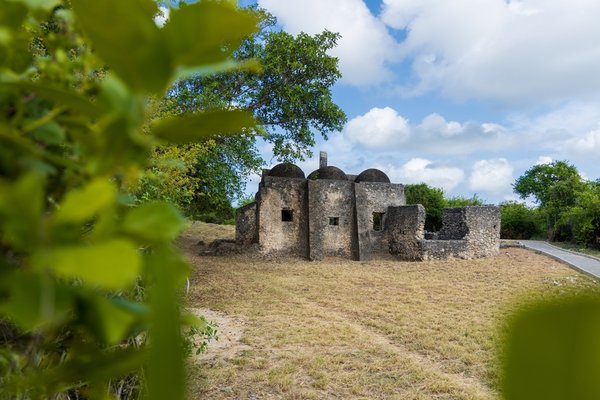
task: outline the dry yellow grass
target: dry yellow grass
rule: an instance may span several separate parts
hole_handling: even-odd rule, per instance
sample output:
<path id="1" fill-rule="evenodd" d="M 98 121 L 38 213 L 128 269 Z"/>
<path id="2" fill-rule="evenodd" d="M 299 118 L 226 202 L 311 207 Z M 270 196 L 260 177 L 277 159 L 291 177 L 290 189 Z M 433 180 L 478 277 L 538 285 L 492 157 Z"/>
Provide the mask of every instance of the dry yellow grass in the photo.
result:
<path id="1" fill-rule="evenodd" d="M 408 262 L 386 261 L 354 262 L 337 259 L 314 262 L 296 259 L 262 260 L 242 256 L 230 257 L 200 257 L 195 244 L 200 240 L 209 241 L 215 238 L 232 238 L 234 228 L 195 223 L 182 237 L 181 244 L 193 265 L 192 285 L 189 297 L 190 305 L 222 312 L 244 321 L 241 339 L 246 348 L 240 353 L 194 361 L 190 378 L 192 398 L 241 399 L 482 399 L 497 398 L 497 369 L 496 350 L 504 317 L 520 303 L 528 299 L 556 295 L 562 292 L 596 287 L 596 282 L 544 256 L 521 249 L 503 249 L 498 257 L 472 261 L 456 260 L 445 262 Z"/>

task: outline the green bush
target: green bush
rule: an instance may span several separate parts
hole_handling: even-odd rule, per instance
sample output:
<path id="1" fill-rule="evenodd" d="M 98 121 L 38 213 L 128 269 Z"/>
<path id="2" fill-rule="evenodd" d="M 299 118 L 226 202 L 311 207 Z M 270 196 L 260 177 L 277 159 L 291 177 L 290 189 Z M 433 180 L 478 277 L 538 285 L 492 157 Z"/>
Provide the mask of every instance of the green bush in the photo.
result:
<path id="1" fill-rule="evenodd" d="M 257 18 L 225 2 L 202 2 L 173 10 L 164 28 L 158 28 L 153 19 L 159 10 L 152 0 L 66 0 L 0 0 L 0 331 L 0 398 L 108 398 L 120 379 L 133 385 L 127 396 L 154 399 L 182 399 L 185 392 L 182 329 L 186 324 L 206 332 L 206 324 L 180 312 L 180 292 L 190 269 L 172 242 L 185 224 L 179 212 L 166 202 L 154 201 L 135 207 L 128 193 L 145 167 L 155 146 L 164 143 L 187 143 L 216 134 L 236 133 L 255 123 L 250 113 L 239 110 L 206 110 L 176 118 L 161 118 L 148 127 L 149 97 L 162 97 L 175 80 L 192 73 L 204 74 L 237 67 L 230 57 L 243 38 L 256 31 Z"/>
<path id="2" fill-rule="evenodd" d="M 544 219 L 536 209 L 527 207 L 524 203 L 512 202 L 505 202 L 500 205 L 501 217 L 501 238 L 506 239 L 530 239 L 542 235 L 544 231 L 543 224 Z"/>

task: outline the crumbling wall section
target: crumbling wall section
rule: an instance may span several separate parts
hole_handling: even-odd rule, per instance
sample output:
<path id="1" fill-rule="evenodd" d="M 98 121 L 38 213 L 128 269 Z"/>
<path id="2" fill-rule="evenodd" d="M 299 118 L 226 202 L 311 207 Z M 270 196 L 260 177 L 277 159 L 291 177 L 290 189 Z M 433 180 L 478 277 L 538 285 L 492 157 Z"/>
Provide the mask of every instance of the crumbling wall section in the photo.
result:
<path id="1" fill-rule="evenodd" d="M 308 209 L 307 180 L 298 178 L 285 178 L 265 176 L 262 183 L 257 199 L 258 244 L 262 254 L 275 254 L 279 253 L 293 256 L 308 257 Z"/>
<path id="2" fill-rule="evenodd" d="M 309 260 L 320 260 L 328 256 L 337 256 L 352 259 L 355 245 L 354 212 L 355 205 L 354 201 L 353 182 L 338 180 L 308 180 L 308 196 L 309 218 L 308 228 L 309 234 Z"/>
<path id="3" fill-rule="evenodd" d="M 403 185 L 377 182 L 361 182 L 354 185 L 356 208 L 357 246 L 357 254 L 355 254 L 355 258 L 362 261 L 371 259 L 374 255 L 389 255 L 389 245 L 385 231 L 387 223 L 387 212 L 389 207 L 406 205 L 406 200 Z M 379 214 L 381 218 L 379 229 L 375 229 L 375 225 L 374 214 Z"/>
<path id="4" fill-rule="evenodd" d="M 469 206 L 465 207 L 444 209 L 442 220 L 443 225 L 435 240 L 426 240 L 422 241 L 423 260 L 440 260 L 451 258 L 473 259 L 495 255 L 499 253 L 500 239 L 500 211 L 498 206 Z"/>
<path id="5" fill-rule="evenodd" d="M 442 212 L 442 226 L 437 236 L 437 240 L 461 240 L 466 238 L 469 233 L 469 226 L 467 225 L 466 212 L 466 207 L 458 207 L 456 208 L 445 208 Z"/>
<path id="6" fill-rule="evenodd" d="M 400 260 L 413 261 L 418 261 L 423 259 L 423 251 L 422 244 L 424 236 L 425 214 L 425 208 L 419 204 L 418 205 L 396 206 L 387 207 L 387 217 L 386 234 L 389 246 L 389 252 Z"/>
<path id="7" fill-rule="evenodd" d="M 248 246 L 258 242 L 257 215 L 257 202 L 253 202 L 236 210 L 236 243 L 241 245 Z"/>

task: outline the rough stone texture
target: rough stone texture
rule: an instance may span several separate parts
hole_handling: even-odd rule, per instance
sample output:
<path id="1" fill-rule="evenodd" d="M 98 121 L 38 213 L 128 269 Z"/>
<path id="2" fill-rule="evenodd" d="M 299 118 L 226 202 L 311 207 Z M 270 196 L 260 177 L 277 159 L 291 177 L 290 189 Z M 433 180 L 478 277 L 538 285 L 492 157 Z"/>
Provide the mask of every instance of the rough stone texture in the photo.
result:
<path id="1" fill-rule="evenodd" d="M 346 181 L 347 177 L 345 173 L 340 169 L 334 166 L 328 166 L 317 169 L 317 170 L 312 172 L 308 177 L 309 180 L 319 180 L 323 179 L 328 180 L 342 180 Z"/>
<path id="2" fill-rule="evenodd" d="M 423 253 L 422 256 L 422 260 L 442 260 L 450 258 L 455 258 L 470 259 L 468 251 L 468 243 L 464 240 L 423 240 L 421 243 Z"/>
<path id="3" fill-rule="evenodd" d="M 293 164 L 289 163 L 280 163 L 272 168 L 268 173 L 268 176 L 276 177 L 293 178 L 297 178 L 304 179 L 305 175 L 301 168 Z"/>
<path id="4" fill-rule="evenodd" d="M 308 224 L 307 183 L 306 179 L 272 177 L 268 176 L 263 179 L 263 185 L 259 193 L 257 205 L 258 239 L 260 250 L 263 254 L 282 253 L 306 258 L 308 254 Z M 293 221 L 282 221 L 282 210 L 292 211 Z"/>
<path id="5" fill-rule="evenodd" d="M 319 168 L 322 168 L 327 167 L 328 163 L 328 160 L 327 153 L 323 151 L 321 151 L 319 157 Z"/>
<path id="6" fill-rule="evenodd" d="M 417 205 L 396 206 L 388 207 L 387 218 L 386 234 L 388 238 L 390 253 L 394 255 L 401 260 L 413 261 L 422 260 L 423 256 L 423 252 L 422 243 L 424 238 L 425 212 L 425 208 L 419 204 Z"/>
<path id="7" fill-rule="evenodd" d="M 386 228 L 386 214 L 389 206 L 398 206 L 405 205 L 406 201 L 404 191 L 404 186 L 399 184 L 391 184 L 370 182 L 354 183 L 355 194 L 357 239 L 357 259 L 361 260 L 368 260 L 373 256 L 379 254 L 389 254 L 388 247 L 387 238 L 384 232 Z M 373 213 L 383 213 L 382 230 L 378 231 L 373 230 Z"/>
<path id="8" fill-rule="evenodd" d="M 254 202 L 238 209 L 236 213 L 236 241 L 238 244 L 247 246 L 258 242 L 257 217 L 257 203 Z"/>
<path id="9" fill-rule="evenodd" d="M 500 245 L 500 224 L 501 220 L 499 207 L 495 206 L 472 206 L 470 207 L 464 207 L 465 211 L 465 218 L 469 231 L 466 239 L 468 243 L 468 252 L 470 258 L 476 258 L 485 257 L 498 254 Z"/>
<path id="10" fill-rule="evenodd" d="M 460 240 L 465 238 L 469 232 L 467 224 L 465 207 L 461 207 L 457 208 L 447 208 L 442 211 L 442 226 L 438 234 L 438 240 Z"/>
<path id="11" fill-rule="evenodd" d="M 348 181 L 334 180 L 308 180 L 309 239 L 309 259 L 314 260 L 320 260 L 327 256 L 337 256 L 352 259 L 353 253 L 355 232 L 354 225 L 354 200 L 353 183 Z M 336 219 L 337 225 L 330 225 L 330 219 Z"/>
<path id="12" fill-rule="evenodd" d="M 499 254 L 500 240 L 500 211 L 498 206 L 470 206 L 457 208 L 444 209 L 442 219 L 443 226 L 437 236 L 437 240 L 423 240 L 423 260 L 454 258 L 474 259 Z"/>
<path id="13" fill-rule="evenodd" d="M 391 182 L 389 178 L 383 171 L 377 169 L 371 168 L 373 169 L 368 169 L 362 172 L 355 178 L 355 182 L 359 183 L 362 182 L 372 182 L 389 183 Z"/>

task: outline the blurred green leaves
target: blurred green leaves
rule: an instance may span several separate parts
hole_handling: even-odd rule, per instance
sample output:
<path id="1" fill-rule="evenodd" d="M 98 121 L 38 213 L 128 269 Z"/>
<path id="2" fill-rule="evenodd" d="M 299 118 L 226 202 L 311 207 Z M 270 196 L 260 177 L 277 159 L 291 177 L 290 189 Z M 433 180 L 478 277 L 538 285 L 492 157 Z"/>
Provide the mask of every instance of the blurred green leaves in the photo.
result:
<path id="1" fill-rule="evenodd" d="M 546 302 L 533 305 L 519 312 L 510 323 L 503 360 L 503 374 L 502 391 L 506 400 L 561 400 L 568 399 L 573 400 L 600 399 L 600 380 L 597 375 L 600 370 L 600 297 L 583 295 L 559 298 Z"/>
<path id="2" fill-rule="evenodd" d="M 97 178 L 89 183 L 81 189 L 71 191 L 66 196 L 56 215 L 57 222 L 84 222 L 95 216 L 96 214 L 112 205 L 116 197 L 116 188 L 107 178 Z"/>
<path id="3" fill-rule="evenodd" d="M 86 284 L 99 287 L 108 290 L 117 290 L 124 289 L 133 284 L 141 271 L 141 261 L 136 247 L 132 242 L 122 239 L 114 239 L 87 246 L 73 246 L 57 247 L 46 253 L 38 256 L 36 262 L 39 266 L 46 267 L 59 276 L 66 278 L 77 278 L 83 280 Z"/>
<path id="4" fill-rule="evenodd" d="M 174 206 L 164 202 L 156 202 L 144 204 L 130 211 L 123 220 L 123 230 L 128 233 L 142 240 L 152 243 L 173 240 L 184 227 L 184 220 L 178 211 Z"/>
<path id="5" fill-rule="evenodd" d="M 207 138 L 211 135 L 217 134 L 221 135 L 239 133 L 245 128 L 256 124 L 251 112 L 240 110 L 211 110 L 202 113 L 187 115 L 180 117 L 172 117 L 164 119 L 153 125 L 153 134 L 158 138 L 170 143 L 179 144 L 185 144 Z"/>
<path id="6" fill-rule="evenodd" d="M 159 11 L 153 0 L 106 0 L 102 2 L 91 0 L 72 0 L 74 9 L 84 30 L 92 41 L 98 54 L 130 88 L 139 93 L 163 93 L 175 77 L 176 68 L 224 63 L 244 39 L 257 30 L 257 18 L 249 13 L 216 1 L 205 1 L 188 5 L 172 10 L 169 20 L 163 29 L 158 28 L 153 19 Z"/>
<path id="7" fill-rule="evenodd" d="M 184 365 L 181 339 L 182 325 L 192 323 L 181 315 L 180 293 L 190 269 L 172 243 L 184 226 L 183 218 L 169 203 L 155 202 L 135 207 L 124 198 L 147 164 L 152 148 L 163 141 L 185 142 L 203 140 L 215 134 L 242 132 L 255 121 L 241 110 L 214 110 L 156 124 L 152 130 L 148 122 L 154 112 L 148 95 L 163 95 L 168 86 L 184 71 L 197 73 L 256 66 L 253 62 L 237 64 L 230 57 L 243 37 L 257 30 L 254 17 L 227 2 L 205 1 L 173 10 L 170 21 L 162 29 L 155 26 L 156 3 L 150 0 L 107 1 L 73 0 L 0 0 L 0 329 L 10 325 L 13 336 L 3 334 L 2 358 L 16 360 L 0 367 L 0 398 L 58 398 L 64 392 L 86 398 L 110 398 L 111 386 L 130 373 L 149 379 L 130 391 L 135 398 L 176 399 L 184 398 Z M 87 41 L 78 29 L 82 29 L 91 41 Z"/>

